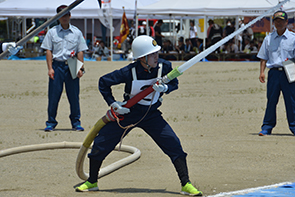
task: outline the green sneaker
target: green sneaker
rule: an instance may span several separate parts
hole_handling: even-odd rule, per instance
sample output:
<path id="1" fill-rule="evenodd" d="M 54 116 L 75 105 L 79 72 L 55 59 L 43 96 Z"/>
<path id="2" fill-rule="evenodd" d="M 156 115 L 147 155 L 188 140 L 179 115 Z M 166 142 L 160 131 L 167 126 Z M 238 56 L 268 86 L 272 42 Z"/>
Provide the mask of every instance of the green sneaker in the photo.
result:
<path id="1" fill-rule="evenodd" d="M 97 191 L 99 190 L 97 184 L 97 182 L 92 184 L 93 183 L 91 183 L 87 181 L 86 182 L 79 186 L 75 188 L 76 192 L 82 192 L 93 191 Z"/>
<path id="2" fill-rule="evenodd" d="M 180 193 L 184 195 L 198 196 L 202 196 L 203 193 L 195 188 L 191 183 L 192 182 L 188 182 L 187 184 L 186 182 L 186 185 L 182 187 L 182 189 Z"/>

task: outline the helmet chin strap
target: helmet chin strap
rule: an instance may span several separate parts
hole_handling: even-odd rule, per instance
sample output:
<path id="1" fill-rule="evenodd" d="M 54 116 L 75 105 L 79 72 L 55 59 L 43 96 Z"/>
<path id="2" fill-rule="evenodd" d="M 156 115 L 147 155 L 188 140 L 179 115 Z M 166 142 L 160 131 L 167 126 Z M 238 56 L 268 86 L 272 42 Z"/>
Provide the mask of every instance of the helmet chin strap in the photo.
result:
<path id="1" fill-rule="evenodd" d="M 148 72 L 151 73 L 150 68 L 151 70 L 151 67 L 148 63 L 148 57 L 146 55 L 145 59 L 146 57 L 146 64 L 148 68 Z"/>
<path id="2" fill-rule="evenodd" d="M 145 56 L 146 62 L 140 60 L 140 62 L 141 62 L 145 64 L 146 64 L 148 72 L 151 73 L 150 69 L 153 68 L 149 65 L 148 64 L 148 58 L 149 57 Z"/>

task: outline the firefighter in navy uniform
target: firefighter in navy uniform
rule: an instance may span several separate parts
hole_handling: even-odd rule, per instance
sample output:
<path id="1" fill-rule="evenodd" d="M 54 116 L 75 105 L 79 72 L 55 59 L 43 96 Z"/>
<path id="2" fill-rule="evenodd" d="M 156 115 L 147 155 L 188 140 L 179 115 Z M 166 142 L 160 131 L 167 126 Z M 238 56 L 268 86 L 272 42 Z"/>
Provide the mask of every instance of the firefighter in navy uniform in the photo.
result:
<path id="1" fill-rule="evenodd" d="M 176 78 L 172 80 L 167 84 L 162 83 L 156 84 L 156 82 L 171 71 L 172 67 L 170 62 L 162 59 L 158 59 L 158 52 L 161 48 L 152 37 L 143 35 L 134 39 L 132 46 L 132 50 L 136 61 L 123 68 L 114 71 L 101 77 L 99 81 L 99 89 L 103 97 L 109 106 L 119 115 L 124 115 L 124 119 L 120 121 L 120 125 L 115 121 L 106 124 L 100 131 L 94 140 L 93 148 L 88 156 L 89 158 L 90 171 L 88 180 L 80 186 L 76 187 L 76 191 L 93 191 L 98 190 L 97 182 L 99 170 L 104 159 L 115 147 L 119 143 L 121 138 L 127 135 L 134 127 L 127 130 L 121 128 L 132 124 L 144 130 L 156 143 L 171 160 L 178 174 L 182 187 L 181 194 L 202 196 L 202 192 L 197 190 L 191 183 L 189 179 L 186 158 L 187 154 L 183 150 L 179 139 L 169 125 L 163 118 L 158 108 L 161 104 L 161 98 L 164 93 L 168 94 L 172 91 L 178 89 L 178 81 Z M 153 85 L 154 92 L 150 94 L 129 109 L 124 107 L 126 101 L 134 96 L 150 85 Z M 117 101 L 112 94 L 111 86 L 125 83 L 124 103 Z"/>

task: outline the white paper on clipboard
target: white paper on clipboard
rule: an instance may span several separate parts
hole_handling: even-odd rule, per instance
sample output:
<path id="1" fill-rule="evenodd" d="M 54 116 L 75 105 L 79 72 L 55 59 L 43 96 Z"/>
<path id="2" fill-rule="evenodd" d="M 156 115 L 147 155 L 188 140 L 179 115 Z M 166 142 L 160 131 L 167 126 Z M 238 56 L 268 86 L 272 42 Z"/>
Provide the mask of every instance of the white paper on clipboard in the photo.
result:
<path id="1" fill-rule="evenodd" d="M 67 60 L 68 64 L 71 74 L 71 75 L 73 79 L 77 78 L 77 75 L 79 71 L 83 65 L 83 62 L 82 62 L 77 59 L 77 57 L 72 57 Z"/>
<path id="2" fill-rule="evenodd" d="M 284 69 L 286 73 L 286 75 L 288 79 L 289 83 L 291 83 L 295 81 L 295 59 L 289 59 L 291 60 L 284 61 L 283 64 Z"/>

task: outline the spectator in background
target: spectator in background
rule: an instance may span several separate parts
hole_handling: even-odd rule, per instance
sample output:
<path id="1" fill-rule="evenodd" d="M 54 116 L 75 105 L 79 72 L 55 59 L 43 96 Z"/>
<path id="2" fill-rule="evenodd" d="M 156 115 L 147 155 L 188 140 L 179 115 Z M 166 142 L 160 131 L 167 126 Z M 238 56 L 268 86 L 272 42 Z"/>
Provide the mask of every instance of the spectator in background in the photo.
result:
<path id="1" fill-rule="evenodd" d="M 192 44 L 190 39 L 186 38 L 188 39 L 185 39 L 185 44 L 184 49 L 185 47 L 184 52 L 185 54 L 183 58 L 184 60 L 188 60 L 194 56 L 196 54 L 192 53 L 194 52 L 193 48 L 194 48 Z"/>
<path id="2" fill-rule="evenodd" d="M 213 20 L 210 21 L 213 23 L 211 28 L 210 31 L 208 38 L 209 45 L 208 43 L 208 45 L 209 47 L 213 45 L 222 39 L 222 28 L 217 24 L 215 24 Z M 216 50 L 219 51 L 219 49 Z"/>
<path id="3" fill-rule="evenodd" d="M 168 60 L 177 60 L 177 59 L 174 55 L 170 54 L 170 55 L 168 54 L 174 50 L 174 48 L 172 42 L 170 40 L 166 39 L 167 40 L 164 40 L 162 49 L 163 53 L 165 53 L 165 55 L 163 54 L 158 56 L 161 58 Z"/>
<path id="4" fill-rule="evenodd" d="M 178 41 L 178 44 L 175 48 L 178 53 L 184 53 L 185 47 L 184 42 L 184 38 L 182 37 L 180 37 Z"/>
<path id="5" fill-rule="evenodd" d="M 146 25 L 147 25 L 146 21 L 143 21 L 141 27 L 140 25 L 138 33 L 139 37 L 141 35 L 147 35 Z M 148 30 L 148 35 L 151 36 L 152 32 L 150 26 Z"/>
<path id="6" fill-rule="evenodd" d="M 173 51 L 173 46 L 172 42 L 168 39 L 166 39 L 165 41 L 164 39 L 162 50 L 164 53 L 170 53 L 168 52 Z"/>
<path id="7" fill-rule="evenodd" d="M 146 28 L 143 23 L 141 24 L 143 25 L 139 26 L 138 31 L 138 36 L 143 35 L 147 35 Z M 145 22 L 145 24 L 146 24 L 146 23 Z"/>
<path id="8" fill-rule="evenodd" d="M 199 39 L 198 37 L 197 42 L 197 51 L 196 52 L 198 53 L 203 51 L 203 39 Z"/>
<path id="9" fill-rule="evenodd" d="M 97 58 L 95 59 L 99 61 L 104 60 L 110 60 L 110 52 L 109 50 L 105 45 L 104 41 L 100 41 L 94 52 L 94 57 Z"/>
<path id="10" fill-rule="evenodd" d="M 232 22 L 230 21 L 232 20 L 227 20 L 226 25 L 223 31 L 223 37 L 225 37 L 229 35 L 235 31 L 234 23 Z"/>
<path id="11" fill-rule="evenodd" d="M 261 47 L 262 43 L 263 42 L 259 41 L 257 43 L 257 50 L 259 51 Z"/>
<path id="12" fill-rule="evenodd" d="M 192 44 L 194 47 L 197 46 L 197 26 L 196 28 L 195 23 L 192 19 L 190 22 L 190 26 L 189 37 L 192 43 Z"/>
<path id="13" fill-rule="evenodd" d="M 252 39 L 250 42 L 250 48 L 249 48 L 251 53 L 255 53 L 259 51 L 258 50 L 256 46 L 254 41 Z"/>
<path id="14" fill-rule="evenodd" d="M 189 52 L 193 51 L 193 46 L 190 39 L 186 38 L 188 39 L 185 39 L 185 44 L 184 49 L 185 47 L 184 52 L 187 53 L 191 53 Z"/>
<path id="15" fill-rule="evenodd" d="M 238 47 L 235 43 L 234 39 L 231 39 L 228 43 L 227 48 L 228 49 L 226 49 L 228 53 L 238 53 L 239 51 Z"/>
<path id="16" fill-rule="evenodd" d="M 208 22 L 209 26 L 207 30 L 207 38 L 209 38 L 210 31 L 213 25 L 214 25 L 214 22 L 211 18 Z"/>
<path id="17" fill-rule="evenodd" d="M 245 46 L 244 47 L 243 52 L 246 53 L 250 53 L 250 39 L 246 38 L 244 41 Z"/>
<path id="18" fill-rule="evenodd" d="M 248 38 L 249 41 L 253 40 L 253 31 L 251 27 L 248 27 L 247 29 L 243 31 L 242 35 L 243 43 L 242 41 L 243 47 L 244 49 L 247 44 L 245 42 Z"/>
<path id="19" fill-rule="evenodd" d="M 162 38 L 166 37 L 161 34 L 161 26 L 163 23 L 163 21 L 162 20 L 158 20 L 154 30 L 155 30 L 155 41 L 156 41 L 158 45 L 162 47 Z"/>
<path id="20" fill-rule="evenodd" d="M 136 32 L 135 28 L 134 21 L 131 22 L 131 27 L 129 29 L 129 33 L 127 37 L 127 39 L 130 45 L 130 47 L 132 43 L 136 36 Z"/>

